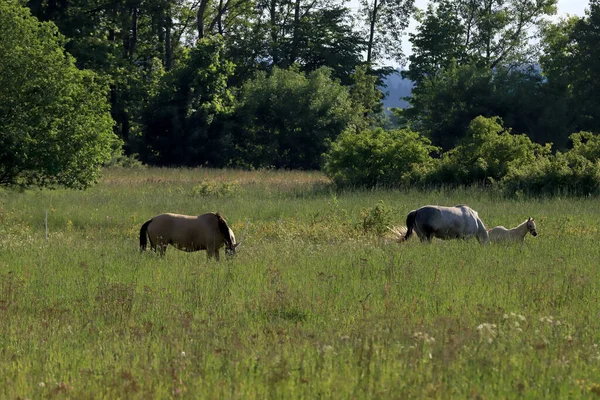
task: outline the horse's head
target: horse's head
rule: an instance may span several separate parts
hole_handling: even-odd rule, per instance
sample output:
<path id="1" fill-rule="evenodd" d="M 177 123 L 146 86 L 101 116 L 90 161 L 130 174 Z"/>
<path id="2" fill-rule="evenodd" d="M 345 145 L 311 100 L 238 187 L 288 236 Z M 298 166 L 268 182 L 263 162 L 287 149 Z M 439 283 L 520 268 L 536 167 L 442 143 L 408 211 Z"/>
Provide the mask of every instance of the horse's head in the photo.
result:
<path id="1" fill-rule="evenodd" d="M 229 228 L 230 241 L 226 242 L 225 254 L 228 256 L 235 256 L 236 254 L 236 249 L 239 245 L 241 243 L 236 243 L 235 235 L 234 235 L 233 231 Z"/>
<path id="2" fill-rule="evenodd" d="M 235 256 L 236 254 L 236 249 L 243 241 L 250 222 L 249 218 L 246 225 L 246 226 L 241 238 L 240 242 L 236 242 L 236 239 L 234 233 L 229 227 L 230 243 L 226 243 L 226 247 L 225 251 L 226 255 L 231 256 Z"/>
<path id="3" fill-rule="evenodd" d="M 536 225 L 533 217 L 529 217 L 527 223 L 527 228 L 530 234 L 535 237 L 537 234 Z"/>

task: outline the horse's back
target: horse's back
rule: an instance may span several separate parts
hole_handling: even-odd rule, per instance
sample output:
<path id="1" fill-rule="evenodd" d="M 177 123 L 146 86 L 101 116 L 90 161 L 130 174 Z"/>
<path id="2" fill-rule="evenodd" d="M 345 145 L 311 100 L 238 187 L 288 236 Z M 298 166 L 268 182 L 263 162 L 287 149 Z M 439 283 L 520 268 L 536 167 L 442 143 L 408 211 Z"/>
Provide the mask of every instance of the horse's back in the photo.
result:
<path id="1" fill-rule="evenodd" d="M 459 205 L 451 207 L 431 205 L 427 205 L 417 209 L 417 215 L 420 224 L 429 226 L 438 238 L 453 238 L 476 235 L 479 229 L 479 219 L 476 211 L 465 205 Z"/>
<path id="2" fill-rule="evenodd" d="M 172 244 L 178 248 L 190 251 L 206 249 L 209 245 L 219 247 L 222 241 L 218 228 L 216 214 L 209 213 L 198 216 L 194 216 L 171 213 L 165 213 L 156 216 L 148 228 L 149 235 L 155 237 L 168 244 Z"/>

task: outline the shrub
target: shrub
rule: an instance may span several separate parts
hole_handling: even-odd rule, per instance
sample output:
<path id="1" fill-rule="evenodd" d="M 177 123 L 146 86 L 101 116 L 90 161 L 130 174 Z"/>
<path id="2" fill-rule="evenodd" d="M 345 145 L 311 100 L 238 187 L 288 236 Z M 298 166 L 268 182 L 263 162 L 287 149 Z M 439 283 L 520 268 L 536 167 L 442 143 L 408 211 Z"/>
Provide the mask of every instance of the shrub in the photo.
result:
<path id="1" fill-rule="evenodd" d="M 438 161 L 437 166 L 433 173 L 425 179 L 428 183 L 466 185 L 477 183 L 489 184 L 501 180 L 512 169 L 518 169 L 524 166 L 532 164 L 545 157 L 550 153 L 550 145 L 542 146 L 533 142 L 525 135 L 513 135 L 509 129 L 505 129 L 499 117 L 486 118 L 480 115 L 469 124 L 467 135 L 457 147 L 443 154 L 442 158 Z"/>
<path id="2" fill-rule="evenodd" d="M 381 236 L 387 232 L 392 222 L 392 211 L 381 199 L 374 208 L 362 212 L 363 221 L 362 226 L 365 233 L 373 232 L 378 235 Z"/>
<path id="3" fill-rule="evenodd" d="M 583 157 L 590 161 L 594 162 L 600 159 L 600 135 L 596 135 L 592 133 L 583 131 L 583 132 L 576 133 L 572 134 L 569 138 L 573 143 L 573 148 L 568 152 L 571 154 L 578 155 Z"/>
<path id="4" fill-rule="evenodd" d="M 417 133 L 407 129 L 385 131 L 381 128 L 372 128 L 355 133 L 349 130 L 345 131 L 332 145 L 325 157 L 324 171 L 339 187 L 354 186 L 366 187 L 381 186 L 397 186 L 409 184 L 419 180 L 433 164 L 430 154 L 437 150 L 428 139 L 421 136 Z"/>
<path id="5" fill-rule="evenodd" d="M 596 138 L 583 144 L 581 134 L 575 134 L 570 136 L 574 143 L 574 148 L 565 153 L 557 152 L 555 155 L 539 159 L 534 163 L 511 169 L 501 182 L 502 189 L 509 195 L 519 194 L 538 195 L 553 195 L 558 193 L 572 195 L 587 195 L 600 193 L 600 161 L 594 155 L 598 148 Z"/>

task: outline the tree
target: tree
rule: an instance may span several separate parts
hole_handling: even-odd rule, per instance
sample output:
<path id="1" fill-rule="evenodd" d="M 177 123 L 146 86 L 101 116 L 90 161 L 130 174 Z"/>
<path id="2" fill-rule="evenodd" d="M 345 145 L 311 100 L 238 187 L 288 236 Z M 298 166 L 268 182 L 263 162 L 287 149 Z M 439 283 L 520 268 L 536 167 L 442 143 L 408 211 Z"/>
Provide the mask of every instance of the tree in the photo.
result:
<path id="1" fill-rule="evenodd" d="M 370 65 L 375 65 L 386 60 L 392 60 L 402 65 L 405 61 L 401 45 L 401 37 L 403 32 L 408 26 L 410 16 L 413 10 L 414 0 L 360 0 L 360 14 L 365 26 L 364 36 L 366 37 L 367 47 L 367 55 L 366 62 Z"/>
<path id="2" fill-rule="evenodd" d="M 168 71 L 176 65 L 178 59 L 183 57 L 182 44 L 186 42 L 192 27 L 186 0 L 113 0 L 109 1 L 93 0 L 28 0 L 27 4 L 38 19 L 55 22 L 61 33 L 69 39 L 65 45 L 66 50 L 75 57 L 77 66 L 82 69 L 91 69 L 109 81 L 111 114 L 115 121 L 114 132 L 125 141 L 126 151 L 131 151 L 129 143 L 139 132 L 139 122 L 140 114 L 148 98 L 147 93 L 155 91 L 156 74 L 160 75 L 163 69 Z M 157 69 L 158 65 L 157 60 L 161 62 L 162 68 Z"/>
<path id="3" fill-rule="evenodd" d="M 540 61 L 549 86 L 566 100 L 566 107 L 567 111 L 565 135 L 582 130 L 600 132 L 600 67 L 597 62 L 600 52 L 600 0 L 591 0 L 585 17 L 580 18 L 575 17 L 561 21 L 556 24 L 549 24 L 543 29 L 542 42 L 544 51 Z"/>
<path id="4" fill-rule="evenodd" d="M 383 112 L 383 106 L 382 102 L 383 94 L 377 87 L 377 77 L 374 75 L 368 75 L 368 66 L 364 65 L 358 67 L 351 77 L 350 96 L 354 110 L 358 117 L 355 123 L 357 129 L 365 128 L 370 125 L 376 125 L 380 116 Z"/>
<path id="5" fill-rule="evenodd" d="M 241 91 L 234 117 L 235 142 L 237 150 L 237 164 L 255 167 L 271 167 L 297 169 L 319 169 L 322 155 L 328 149 L 329 145 L 356 117 L 347 89 L 331 78 L 331 71 L 326 68 L 321 68 L 306 75 L 293 69 L 285 70 L 275 68 L 270 76 L 262 72 L 245 84 Z"/>
<path id="6" fill-rule="evenodd" d="M 251 21 L 254 29 L 241 40 L 246 48 L 254 49 L 253 54 L 246 54 L 253 59 L 235 63 L 240 67 L 262 59 L 259 69 L 270 71 L 273 67 L 285 69 L 297 64 L 303 72 L 312 72 L 324 66 L 333 70 L 334 76 L 346 83 L 355 67 L 361 63 L 365 42 L 358 31 L 354 27 L 354 20 L 351 10 L 343 5 L 341 0 L 291 1 L 283 0 L 259 0 L 257 4 L 256 20 Z"/>
<path id="7" fill-rule="evenodd" d="M 142 135 L 138 150 L 143 161 L 151 164 L 164 166 L 183 165 L 190 166 L 207 165 L 215 167 L 224 166 L 228 158 L 227 149 L 229 138 L 223 134 L 223 124 L 233 105 L 233 98 L 226 82 L 233 72 L 233 64 L 222 59 L 223 49 L 223 42 L 217 37 L 201 39 L 196 48 L 190 51 L 188 59 L 163 77 L 159 91 L 151 100 L 142 115 Z"/>
<path id="8" fill-rule="evenodd" d="M 415 33 L 409 35 L 413 48 L 413 54 L 409 57 L 410 69 L 406 76 L 418 83 L 427 77 L 433 77 L 441 70 L 446 68 L 453 59 L 460 65 L 468 63 L 491 69 L 501 66 L 512 66 L 535 62 L 536 49 L 530 40 L 536 33 L 535 29 L 544 21 L 544 17 L 555 13 L 557 0 L 432 0 L 424 14 L 419 18 L 421 22 Z"/>
<path id="9" fill-rule="evenodd" d="M 101 165 L 110 158 L 112 151 L 119 143 L 112 131 L 113 122 L 106 99 L 107 87 L 94 72 L 76 69 L 74 58 L 64 51 L 65 40 L 52 22 L 41 23 L 29 13 L 28 9 L 20 6 L 17 0 L 9 0 L 0 3 L 0 108 L 0 185 L 43 186 L 60 185 L 73 188 L 86 188 L 99 177 Z"/>
<path id="10" fill-rule="evenodd" d="M 556 97 L 551 93 L 543 90 L 543 78 L 533 66 L 534 47 L 528 41 L 545 16 L 554 13 L 556 0 L 436 0 L 431 2 L 416 33 L 410 36 L 414 51 L 410 58 L 410 69 L 402 74 L 415 82 L 412 92 L 412 97 L 407 99 L 412 105 L 404 114 L 413 127 L 431 137 L 434 143 L 448 149 L 455 145 L 457 139 L 463 136 L 470 121 L 478 115 L 489 117 L 497 115 L 504 119 L 509 127 L 518 132 L 535 131 L 533 135 L 543 140 L 539 133 L 547 126 L 540 117 L 553 114 L 547 109 L 556 109 L 550 101 Z"/>
<path id="11" fill-rule="evenodd" d="M 465 35 L 465 28 L 462 23 L 456 2 L 441 1 L 436 8 L 431 2 L 424 15 L 418 14 L 417 19 L 420 23 L 418 30 L 414 33 L 409 34 L 410 41 L 414 52 L 409 56 L 410 68 L 402 73 L 403 78 L 407 78 L 420 85 L 424 79 L 432 79 L 440 72 L 449 66 L 453 61 L 461 64 L 466 61 L 467 53 Z"/>

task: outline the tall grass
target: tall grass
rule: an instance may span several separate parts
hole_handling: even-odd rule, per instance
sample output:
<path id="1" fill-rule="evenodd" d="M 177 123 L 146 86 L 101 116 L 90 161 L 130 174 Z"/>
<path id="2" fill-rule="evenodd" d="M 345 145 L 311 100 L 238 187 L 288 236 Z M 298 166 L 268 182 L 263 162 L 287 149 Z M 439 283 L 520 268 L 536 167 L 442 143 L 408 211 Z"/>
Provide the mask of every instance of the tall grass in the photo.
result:
<path id="1" fill-rule="evenodd" d="M 507 200 L 481 190 L 381 191 L 336 192 L 321 174 L 270 171 L 246 172 L 232 170 L 108 169 L 101 184 L 85 192 L 61 190 L 48 191 L 0 192 L 0 398 L 291 398 L 333 397 L 338 398 L 587 398 L 600 392 L 599 248 L 600 202 L 597 198 L 575 199 Z M 390 223 L 401 226 L 408 211 L 424 204 L 470 204 L 488 226 L 515 226 L 531 215 L 537 219 L 539 237 L 527 236 L 524 245 L 479 246 L 476 241 L 437 241 L 428 246 L 415 240 L 400 244 L 377 236 L 374 230 L 365 229 L 364 219 L 381 200 L 389 212 Z M 169 248 L 165 258 L 138 251 L 139 226 L 148 218 L 165 211 L 193 214 L 221 211 L 239 237 L 249 217 L 252 223 L 235 260 L 207 263 L 205 253 L 185 253 Z M 44 240 L 44 211 L 49 210 L 49 241 Z"/>

